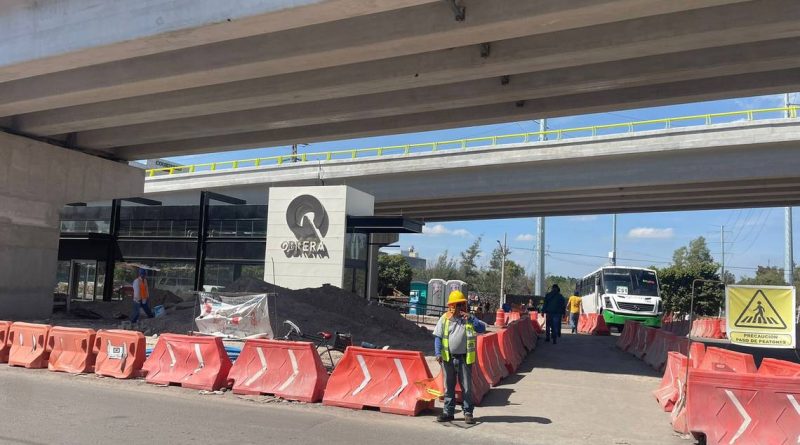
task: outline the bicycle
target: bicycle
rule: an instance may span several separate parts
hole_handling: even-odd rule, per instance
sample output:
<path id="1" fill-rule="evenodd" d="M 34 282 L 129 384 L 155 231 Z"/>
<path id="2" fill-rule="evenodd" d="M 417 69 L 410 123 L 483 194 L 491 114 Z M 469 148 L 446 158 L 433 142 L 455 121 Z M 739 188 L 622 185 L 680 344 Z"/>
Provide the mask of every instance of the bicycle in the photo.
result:
<path id="1" fill-rule="evenodd" d="M 324 352 L 320 353 L 320 357 L 327 352 L 329 365 L 322 362 L 329 374 L 336 365 L 335 364 L 331 351 L 336 351 L 344 353 L 347 347 L 353 345 L 352 340 L 352 335 L 348 333 L 342 333 L 336 332 L 332 334 L 325 331 L 318 332 L 316 335 L 304 333 L 299 326 L 290 320 L 286 320 L 282 323 L 288 326 L 286 333 L 277 339 L 288 341 L 311 341 L 319 353 L 319 348 L 325 348 Z"/>

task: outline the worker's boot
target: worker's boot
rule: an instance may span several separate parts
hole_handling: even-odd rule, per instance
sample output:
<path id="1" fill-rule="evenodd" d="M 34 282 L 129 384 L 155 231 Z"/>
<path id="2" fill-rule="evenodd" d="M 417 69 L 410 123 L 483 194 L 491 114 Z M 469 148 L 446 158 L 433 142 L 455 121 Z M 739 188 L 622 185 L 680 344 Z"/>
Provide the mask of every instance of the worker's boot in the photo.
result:
<path id="1" fill-rule="evenodd" d="M 436 422 L 449 422 L 454 420 L 454 416 L 451 414 L 447 414 L 443 412 L 443 413 L 438 416 L 436 420 L 438 421 Z"/>
<path id="2" fill-rule="evenodd" d="M 464 413 L 464 416 L 465 424 L 472 425 L 473 425 L 476 423 L 471 413 Z"/>

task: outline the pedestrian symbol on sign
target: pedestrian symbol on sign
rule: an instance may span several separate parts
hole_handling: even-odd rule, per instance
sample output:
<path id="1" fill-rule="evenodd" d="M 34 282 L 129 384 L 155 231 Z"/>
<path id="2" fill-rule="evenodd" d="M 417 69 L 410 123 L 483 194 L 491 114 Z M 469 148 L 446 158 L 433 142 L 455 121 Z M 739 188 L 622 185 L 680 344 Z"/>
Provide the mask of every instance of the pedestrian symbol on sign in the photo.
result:
<path id="1" fill-rule="evenodd" d="M 748 328 L 775 329 L 787 329 L 786 324 L 773 305 L 763 292 L 759 288 L 734 323 L 735 327 Z"/>

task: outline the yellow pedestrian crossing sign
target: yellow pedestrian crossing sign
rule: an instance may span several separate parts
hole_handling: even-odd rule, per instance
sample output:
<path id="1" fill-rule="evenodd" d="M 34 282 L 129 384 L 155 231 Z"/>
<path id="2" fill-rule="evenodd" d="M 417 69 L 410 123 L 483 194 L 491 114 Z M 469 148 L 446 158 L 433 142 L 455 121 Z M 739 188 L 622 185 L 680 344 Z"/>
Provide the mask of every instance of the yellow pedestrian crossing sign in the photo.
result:
<path id="1" fill-rule="evenodd" d="M 735 327 L 748 328 L 779 329 L 786 329 L 787 325 L 775 308 L 770 300 L 766 296 L 762 290 L 758 289 L 750 300 L 747 305 L 738 317 L 734 324 Z"/>
<path id="2" fill-rule="evenodd" d="M 794 348 L 796 344 L 795 331 L 795 288 L 788 286 L 726 286 L 726 299 L 727 319 L 726 330 L 731 343 L 759 347 L 784 348 Z"/>

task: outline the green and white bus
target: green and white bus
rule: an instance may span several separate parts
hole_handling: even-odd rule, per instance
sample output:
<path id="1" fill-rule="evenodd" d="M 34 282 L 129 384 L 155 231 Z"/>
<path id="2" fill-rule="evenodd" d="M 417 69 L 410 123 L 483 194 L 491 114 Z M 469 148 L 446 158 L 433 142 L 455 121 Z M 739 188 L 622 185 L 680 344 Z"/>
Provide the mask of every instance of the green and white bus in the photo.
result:
<path id="1" fill-rule="evenodd" d="M 586 313 L 597 313 L 602 314 L 608 326 L 617 326 L 620 331 L 626 320 L 638 321 L 647 326 L 660 327 L 661 317 L 663 310 L 657 275 L 654 270 L 635 267 L 607 266 L 601 268 L 579 280 L 577 284 L 577 290 L 582 297 L 583 307 Z"/>

